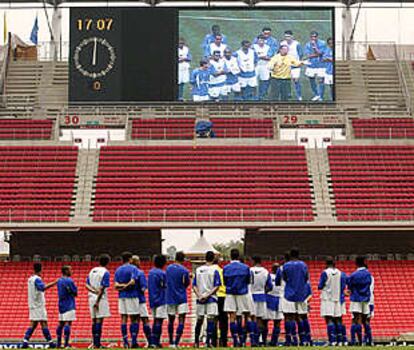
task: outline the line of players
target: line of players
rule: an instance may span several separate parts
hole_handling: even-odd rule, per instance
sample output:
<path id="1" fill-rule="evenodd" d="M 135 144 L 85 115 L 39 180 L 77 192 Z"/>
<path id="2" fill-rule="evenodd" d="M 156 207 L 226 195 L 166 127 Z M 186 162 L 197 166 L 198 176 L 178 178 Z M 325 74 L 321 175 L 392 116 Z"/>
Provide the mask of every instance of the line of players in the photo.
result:
<path id="1" fill-rule="evenodd" d="M 199 347 L 201 330 L 206 317 L 206 346 L 227 346 L 228 321 L 234 347 L 245 346 L 249 335 L 251 346 L 265 345 L 278 346 L 281 322 L 284 318 L 285 345 L 313 345 L 308 317 L 309 303 L 312 296 L 307 265 L 299 259 L 299 250 L 292 249 L 281 266 L 275 262 L 270 272 L 262 266 L 260 257 L 253 257 L 251 269 L 242 261 L 238 249 L 232 249 L 230 263 L 221 268 L 213 251 L 206 252 L 206 263 L 196 269 L 192 285 L 197 298 L 195 336 L 195 347 Z M 170 347 L 179 346 L 189 308 L 187 302 L 187 290 L 191 283 L 191 274 L 183 265 L 186 256 L 181 252 L 177 252 L 175 261 L 165 269 L 167 262 L 165 256 L 159 255 L 154 258 L 154 266 L 148 274 L 148 281 L 140 266 L 139 257 L 126 252 L 122 256 L 123 264 L 115 271 L 114 282 L 115 288 L 118 292 L 118 310 L 121 316 L 121 334 L 125 348 L 137 348 L 140 321 L 149 347 L 161 347 L 162 323 L 168 317 L 168 332 Z M 346 329 L 341 320 L 345 312 L 345 296 L 350 295 L 350 311 L 353 316 L 351 331 L 351 344 L 373 345 L 370 321 L 373 315 L 373 279 L 362 256 L 356 259 L 357 270 L 349 276 L 337 269 L 332 258 L 326 259 L 326 268 L 321 274 L 318 288 L 321 292 L 321 315 L 326 320 L 329 345 L 348 344 Z M 71 324 L 76 320 L 76 299 L 78 291 L 73 279 L 70 266 L 62 266 L 62 278 L 45 285 L 41 278 L 42 268 L 41 263 L 34 263 L 34 273 L 28 281 L 29 316 L 31 323 L 24 336 L 23 348 L 27 348 L 31 336 L 40 323 L 45 339 L 50 343 L 50 347 L 70 347 Z M 92 269 L 86 279 L 92 326 L 93 348 L 101 348 L 102 327 L 105 319 L 111 316 L 107 292 L 110 285 L 110 274 L 106 267 L 110 261 L 108 254 L 99 257 L 99 266 Z M 56 284 L 58 291 L 59 323 L 56 331 L 57 343 L 53 342 L 48 326 L 44 292 Z M 151 329 L 145 295 L 147 288 L 153 320 Z M 268 322 L 274 322 L 271 338 L 268 343 Z M 174 324 L 178 315 L 178 325 L 174 333 Z M 218 342 L 218 322 L 221 334 Z M 131 341 L 128 336 L 128 320 Z M 363 339 L 362 326 L 366 334 Z"/>
<path id="2" fill-rule="evenodd" d="M 212 25 L 212 34 L 207 34 L 202 45 L 204 56 L 199 66 L 190 73 L 191 53 L 183 38 L 179 40 L 178 51 L 178 84 L 179 88 L 178 99 L 183 100 L 185 84 L 190 83 L 192 87 L 192 98 L 194 102 L 213 100 L 217 101 L 238 100 L 268 100 L 285 101 L 291 99 L 291 82 L 293 82 L 297 102 L 302 100 L 302 89 L 300 79 L 302 70 L 301 66 L 306 64 L 305 75 L 309 80 L 310 86 L 313 93 L 312 101 L 323 101 L 325 93 L 325 85 L 330 87 L 330 99 L 333 100 L 333 41 L 330 37 L 326 42 L 318 38 L 318 34 L 315 30 L 310 33 L 310 41 L 303 47 L 293 36 L 293 32 L 289 30 L 285 31 L 283 40 L 279 42 L 272 34 L 271 28 L 267 27 L 263 28 L 262 33 L 255 38 L 252 43 L 248 40 L 242 40 L 241 48 L 233 52 L 227 44 L 227 37 L 220 33 L 219 25 Z"/>

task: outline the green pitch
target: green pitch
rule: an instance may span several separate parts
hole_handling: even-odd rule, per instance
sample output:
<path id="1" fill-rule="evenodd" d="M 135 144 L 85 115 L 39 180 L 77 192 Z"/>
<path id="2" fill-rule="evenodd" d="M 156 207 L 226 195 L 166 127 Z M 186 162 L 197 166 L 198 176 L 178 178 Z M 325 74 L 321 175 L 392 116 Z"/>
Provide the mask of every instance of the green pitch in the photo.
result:
<path id="1" fill-rule="evenodd" d="M 211 33 L 211 27 L 214 23 L 219 25 L 223 34 L 227 36 L 228 44 L 232 50 L 239 50 L 241 41 L 247 39 L 251 41 L 260 34 L 263 27 L 268 27 L 272 28 L 273 36 L 280 40 L 282 39 L 285 30 L 292 30 L 296 39 L 304 46 L 309 40 L 309 33 L 314 30 L 318 32 L 321 39 L 326 41 L 327 38 L 332 36 L 332 23 L 333 19 L 331 10 L 279 10 L 275 9 L 263 10 L 224 10 L 180 10 L 179 15 L 179 36 L 185 39 L 193 58 L 191 65 L 191 69 L 196 68 L 203 55 L 203 51 L 201 45 L 206 34 Z M 312 97 L 308 81 L 304 77 L 302 72 L 301 80 L 302 84 L 304 101 Z M 188 86 L 185 92 L 185 98 L 190 99 Z M 329 96 L 326 90 L 325 97 Z"/>

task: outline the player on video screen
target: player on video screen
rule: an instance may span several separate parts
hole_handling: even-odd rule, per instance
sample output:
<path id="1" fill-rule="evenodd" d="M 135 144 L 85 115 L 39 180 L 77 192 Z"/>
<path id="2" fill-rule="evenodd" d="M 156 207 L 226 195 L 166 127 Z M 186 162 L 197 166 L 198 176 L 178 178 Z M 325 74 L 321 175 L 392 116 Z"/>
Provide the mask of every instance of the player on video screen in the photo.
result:
<path id="1" fill-rule="evenodd" d="M 274 53 L 277 53 L 279 50 L 279 46 L 280 46 L 279 42 L 276 38 L 272 36 L 272 29 L 269 27 L 265 27 L 262 29 L 262 33 L 260 34 L 253 40 L 253 44 L 256 44 L 258 41 L 260 36 L 263 36 L 264 38 L 265 44 L 269 45 Z"/>
<path id="2" fill-rule="evenodd" d="M 192 86 L 192 97 L 194 102 L 200 102 L 209 100 L 209 90 L 210 70 L 209 65 L 207 60 L 201 60 L 199 68 L 194 69 L 191 75 L 190 82 Z"/>
<path id="3" fill-rule="evenodd" d="M 226 75 L 227 71 L 224 59 L 221 56 L 221 52 L 217 50 L 213 52 L 212 60 L 211 58 L 210 63 L 210 75 L 209 90 L 209 94 L 211 99 L 217 101 L 221 99 L 227 95 L 226 82 Z"/>
<path id="4" fill-rule="evenodd" d="M 208 45 L 207 49 L 204 54 L 205 57 L 208 58 L 212 58 L 213 54 L 215 51 L 219 51 L 220 53 L 220 57 L 223 57 L 224 53 L 224 51 L 227 47 L 227 45 L 223 43 L 223 39 L 222 35 L 219 34 L 215 36 L 215 40 L 211 43 Z"/>
<path id="5" fill-rule="evenodd" d="M 312 31 L 310 34 L 310 40 L 305 46 L 304 55 L 309 59 L 310 63 L 306 69 L 305 74 L 309 79 L 311 89 L 314 95 L 312 98 L 312 101 L 320 101 L 321 97 L 319 94 L 324 92 L 324 87 L 317 86 L 319 84 L 323 85 L 322 79 L 324 78 L 324 63 L 322 60 L 322 55 L 326 48 L 326 44 L 324 40 L 318 39 L 318 32 Z"/>
<path id="6" fill-rule="evenodd" d="M 245 100 L 255 100 L 256 96 L 257 78 L 255 69 L 258 62 L 258 57 L 255 51 L 251 47 L 251 42 L 248 40 L 243 40 L 241 43 L 241 48 L 234 54 L 237 58 L 240 70 L 239 81 L 241 86 L 242 94 L 242 98 Z"/>
<path id="7" fill-rule="evenodd" d="M 192 57 L 188 47 L 185 42 L 184 38 L 180 38 L 178 48 L 178 88 L 179 86 L 178 93 L 178 100 L 183 102 L 183 97 L 185 84 L 189 83 L 190 77 L 190 64 Z"/>
<path id="8" fill-rule="evenodd" d="M 288 46 L 288 54 L 293 57 L 297 60 L 302 60 L 303 56 L 303 49 L 301 45 L 298 41 L 294 39 L 292 30 L 286 30 L 284 34 L 284 40 L 279 44 Z M 301 67 L 291 67 L 291 78 L 294 84 L 296 96 L 297 101 L 302 101 L 302 92 L 300 80 L 301 72 Z"/>
<path id="9" fill-rule="evenodd" d="M 226 95 L 225 100 L 230 99 L 230 96 L 233 92 L 233 100 L 237 101 L 241 101 L 241 88 L 238 75 L 239 75 L 240 71 L 237 58 L 233 55 L 231 49 L 227 48 L 224 52 L 224 60 L 226 67 L 227 72 L 226 77 Z"/>
<path id="10" fill-rule="evenodd" d="M 259 60 L 256 69 L 259 87 L 258 88 L 258 100 L 262 100 L 266 99 L 269 87 L 270 81 L 270 71 L 268 67 L 268 64 L 271 58 L 275 53 L 271 47 L 265 43 L 265 38 L 263 35 L 259 35 L 258 40 L 257 38 L 257 43 L 252 46 L 257 55 Z"/>
<path id="11" fill-rule="evenodd" d="M 327 42 L 327 46 L 323 53 L 322 58 L 323 61 L 325 65 L 325 68 L 323 84 L 329 86 L 330 92 L 330 99 L 332 100 L 334 99 L 333 92 L 333 61 L 334 63 L 333 56 L 333 39 L 328 37 Z M 322 101 L 324 98 L 324 91 L 320 91 L 319 95 Z"/>
<path id="12" fill-rule="evenodd" d="M 205 35 L 201 46 L 204 54 L 209 48 L 209 45 L 215 41 L 216 40 L 216 36 L 219 35 L 222 37 L 222 42 L 223 44 L 227 44 L 227 37 L 223 34 L 222 34 L 220 30 L 220 26 L 216 24 L 213 24 L 211 28 L 211 33 Z"/>

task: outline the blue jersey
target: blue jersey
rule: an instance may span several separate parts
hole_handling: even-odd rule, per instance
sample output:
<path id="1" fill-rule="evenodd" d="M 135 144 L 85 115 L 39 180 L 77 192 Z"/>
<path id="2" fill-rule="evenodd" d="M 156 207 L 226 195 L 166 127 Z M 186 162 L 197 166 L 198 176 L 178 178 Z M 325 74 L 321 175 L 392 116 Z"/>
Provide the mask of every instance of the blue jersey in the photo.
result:
<path id="1" fill-rule="evenodd" d="M 131 279 L 136 280 L 138 275 L 138 268 L 132 264 L 126 263 L 117 268 L 115 272 L 114 279 L 115 283 L 124 284 L 130 283 Z M 126 289 L 119 291 L 119 298 L 138 298 L 138 293 L 136 288 L 133 284 Z"/>
<path id="2" fill-rule="evenodd" d="M 62 314 L 76 309 L 75 298 L 77 295 L 77 288 L 72 278 L 68 277 L 62 277 L 57 281 L 58 297 L 58 301 L 59 313 Z"/>
<path id="3" fill-rule="evenodd" d="M 167 291 L 166 292 L 166 303 L 169 305 L 177 305 L 187 303 L 187 288 L 190 284 L 189 272 L 184 266 L 180 264 L 175 263 L 168 266 L 166 270 Z"/>
<path id="4" fill-rule="evenodd" d="M 322 60 L 327 59 L 333 59 L 333 50 L 328 45 L 323 52 Z M 325 61 L 323 62 L 326 70 L 326 74 L 332 75 L 333 73 L 333 61 Z"/>
<path id="5" fill-rule="evenodd" d="M 317 39 L 315 43 L 313 44 L 310 40 L 305 46 L 305 51 L 304 49 L 305 56 L 308 56 L 314 54 L 318 54 L 318 56 L 309 58 L 310 64 L 308 67 L 313 68 L 323 68 L 324 66 L 322 59 L 323 54 L 326 48 L 326 44 L 325 41 Z"/>
<path id="6" fill-rule="evenodd" d="M 351 274 L 348 279 L 348 287 L 351 293 L 350 296 L 350 300 L 354 302 L 369 302 L 371 297 L 371 286 L 372 278 L 371 274 L 365 267 L 361 267 Z"/>
<path id="7" fill-rule="evenodd" d="M 345 272 L 342 272 L 341 275 L 341 287 L 340 285 L 341 291 L 340 298 L 340 302 L 343 303 L 345 302 L 345 290 L 347 285 L 348 279 L 348 278 Z"/>
<path id="8" fill-rule="evenodd" d="M 166 299 L 165 297 L 167 284 L 166 283 L 166 273 L 162 269 L 156 268 L 152 268 L 148 275 L 148 281 L 149 303 L 151 308 L 162 306 L 166 304 Z"/>
<path id="9" fill-rule="evenodd" d="M 201 96 L 208 96 L 209 92 L 209 85 L 211 70 L 209 69 L 204 70 L 199 68 L 193 70 L 191 75 L 190 82 L 192 85 L 192 95 Z"/>
<path id="10" fill-rule="evenodd" d="M 251 282 L 251 275 L 250 268 L 245 264 L 238 261 L 232 261 L 224 267 L 223 270 L 223 274 L 224 284 L 226 287 L 226 293 L 230 295 L 244 295 L 248 293 L 248 287 Z"/>
<path id="11" fill-rule="evenodd" d="M 293 302 L 304 302 L 309 295 L 309 290 L 310 286 L 308 283 L 309 279 L 308 268 L 306 264 L 302 261 L 298 260 L 291 260 L 293 261 L 286 262 L 283 266 L 283 271 L 282 273 L 285 284 L 284 296 L 286 300 Z"/>
<path id="12" fill-rule="evenodd" d="M 137 292 L 139 301 L 140 303 L 144 303 L 146 302 L 145 293 L 146 289 L 147 291 L 147 280 L 145 275 L 143 271 L 139 269 L 138 270 L 138 274 L 135 280 L 135 284 L 134 286 Z"/>
<path id="13" fill-rule="evenodd" d="M 201 46 L 204 53 L 208 51 L 209 47 L 209 45 L 215 41 L 215 39 L 216 35 L 212 33 L 205 35 Z M 225 35 L 221 34 L 219 35 L 222 37 L 222 41 L 220 41 L 224 44 L 227 44 L 227 38 Z"/>

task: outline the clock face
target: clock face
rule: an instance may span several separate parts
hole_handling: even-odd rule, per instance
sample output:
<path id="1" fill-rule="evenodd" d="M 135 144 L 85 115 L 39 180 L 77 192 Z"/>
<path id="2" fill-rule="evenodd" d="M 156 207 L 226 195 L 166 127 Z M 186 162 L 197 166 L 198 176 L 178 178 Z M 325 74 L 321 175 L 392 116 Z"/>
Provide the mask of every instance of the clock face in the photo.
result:
<path id="1" fill-rule="evenodd" d="M 106 75 L 113 69 L 116 59 L 116 55 L 114 47 L 106 39 L 98 37 L 91 37 L 82 40 L 75 48 L 73 57 L 75 68 L 84 76 L 93 79 L 104 77 Z"/>

